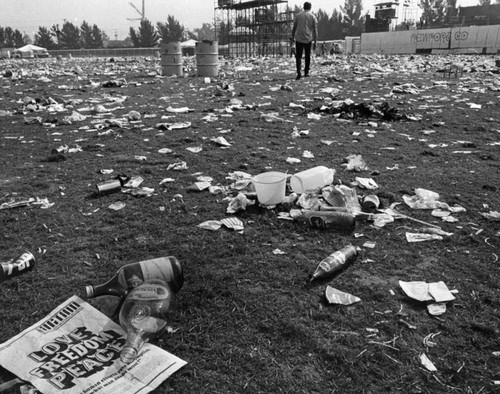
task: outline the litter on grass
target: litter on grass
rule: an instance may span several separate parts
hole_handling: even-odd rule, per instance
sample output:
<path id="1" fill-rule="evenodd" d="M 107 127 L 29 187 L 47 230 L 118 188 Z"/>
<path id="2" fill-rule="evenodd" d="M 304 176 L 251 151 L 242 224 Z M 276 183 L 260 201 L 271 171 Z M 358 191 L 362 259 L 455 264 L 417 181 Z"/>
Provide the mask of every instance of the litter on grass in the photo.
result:
<path id="1" fill-rule="evenodd" d="M 349 305 L 362 301 L 360 298 L 345 292 L 343 292 L 328 285 L 325 290 L 325 296 L 327 300 L 330 304 Z"/>

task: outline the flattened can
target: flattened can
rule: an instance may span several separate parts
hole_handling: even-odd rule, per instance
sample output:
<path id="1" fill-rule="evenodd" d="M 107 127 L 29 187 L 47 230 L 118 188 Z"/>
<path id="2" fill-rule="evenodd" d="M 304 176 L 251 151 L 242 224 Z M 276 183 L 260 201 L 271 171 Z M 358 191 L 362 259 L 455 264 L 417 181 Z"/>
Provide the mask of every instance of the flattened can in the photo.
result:
<path id="1" fill-rule="evenodd" d="M 53 148 L 51 152 L 53 155 L 63 153 L 67 153 L 69 149 L 68 145 L 62 145 L 57 148 Z"/>
<path id="2" fill-rule="evenodd" d="M 24 252 L 19 256 L 6 263 L 1 263 L 0 278 L 0 282 L 7 280 L 20 275 L 33 269 L 35 265 L 35 258 L 32 253 L 28 252 Z"/>
<path id="3" fill-rule="evenodd" d="M 104 194 L 113 193 L 121 190 L 122 185 L 120 180 L 118 179 L 114 179 L 116 180 L 111 180 L 103 183 L 97 184 L 96 188 L 98 194 Z"/>

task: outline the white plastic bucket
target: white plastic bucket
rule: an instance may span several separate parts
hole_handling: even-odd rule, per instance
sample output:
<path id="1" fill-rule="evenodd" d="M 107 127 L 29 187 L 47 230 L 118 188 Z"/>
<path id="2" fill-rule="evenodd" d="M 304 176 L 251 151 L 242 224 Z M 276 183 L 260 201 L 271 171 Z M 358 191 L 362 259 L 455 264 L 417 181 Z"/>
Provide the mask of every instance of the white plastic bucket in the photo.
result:
<path id="1" fill-rule="evenodd" d="M 252 179 L 257 193 L 257 197 L 260 203 L 264 205 L 275 205 L 283 202 L 285 196 L 286 182 L 287 176 L 285 173 L 272 171 L 259 174 Z"/>
<path id="2" fill-rule="evenodd" d="M 312 190 L 326 186 L 332 183 L 334 178 L 335 170 L 324 166 L 318 166 L 295 174 L 291 177 L 290 181 L 290 185 L 292 189 L 295 193 L 302 194 L 308 190 Z"/>

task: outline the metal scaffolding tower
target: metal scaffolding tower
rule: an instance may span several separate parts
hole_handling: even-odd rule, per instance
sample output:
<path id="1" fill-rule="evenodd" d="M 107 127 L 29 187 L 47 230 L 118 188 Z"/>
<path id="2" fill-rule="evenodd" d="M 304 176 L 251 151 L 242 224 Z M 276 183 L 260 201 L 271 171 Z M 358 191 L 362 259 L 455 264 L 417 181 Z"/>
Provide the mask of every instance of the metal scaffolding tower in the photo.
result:
<path id="1" fill-rule="evenodd" d="M 288 6 L 288 1 L 282 0 L 214 0 L 216 38 L 219 44 L 219 53 L 231 57 L 279 56 L 290 53 L 290 41 L 293 18 L 293 12 Z"/>

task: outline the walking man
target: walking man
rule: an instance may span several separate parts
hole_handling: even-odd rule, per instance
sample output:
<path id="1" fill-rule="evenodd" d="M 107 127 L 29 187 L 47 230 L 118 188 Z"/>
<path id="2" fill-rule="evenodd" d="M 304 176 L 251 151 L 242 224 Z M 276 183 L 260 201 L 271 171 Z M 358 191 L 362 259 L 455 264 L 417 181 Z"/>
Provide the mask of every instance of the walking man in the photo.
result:
<path id="1" fill-rule="evenodd" d="M 311 47 L 314 51 L 316 49 L 317 35 L 317 21 L 315 16 L 311 12 L 311 2 L 305 2 L 303 6 L 303 11 L 295 15 L 293 24 L 292 35 L 292 40 L 295 40 L 296 50 L 296 61 L 297 75 L 296 79 L 298 80 L 302 77 L 301 70 L 301 62 L 302 54 L 305 53 L 305 60 L 304 77 L 308 77 L 309 75 L 311 55 Z"/>

